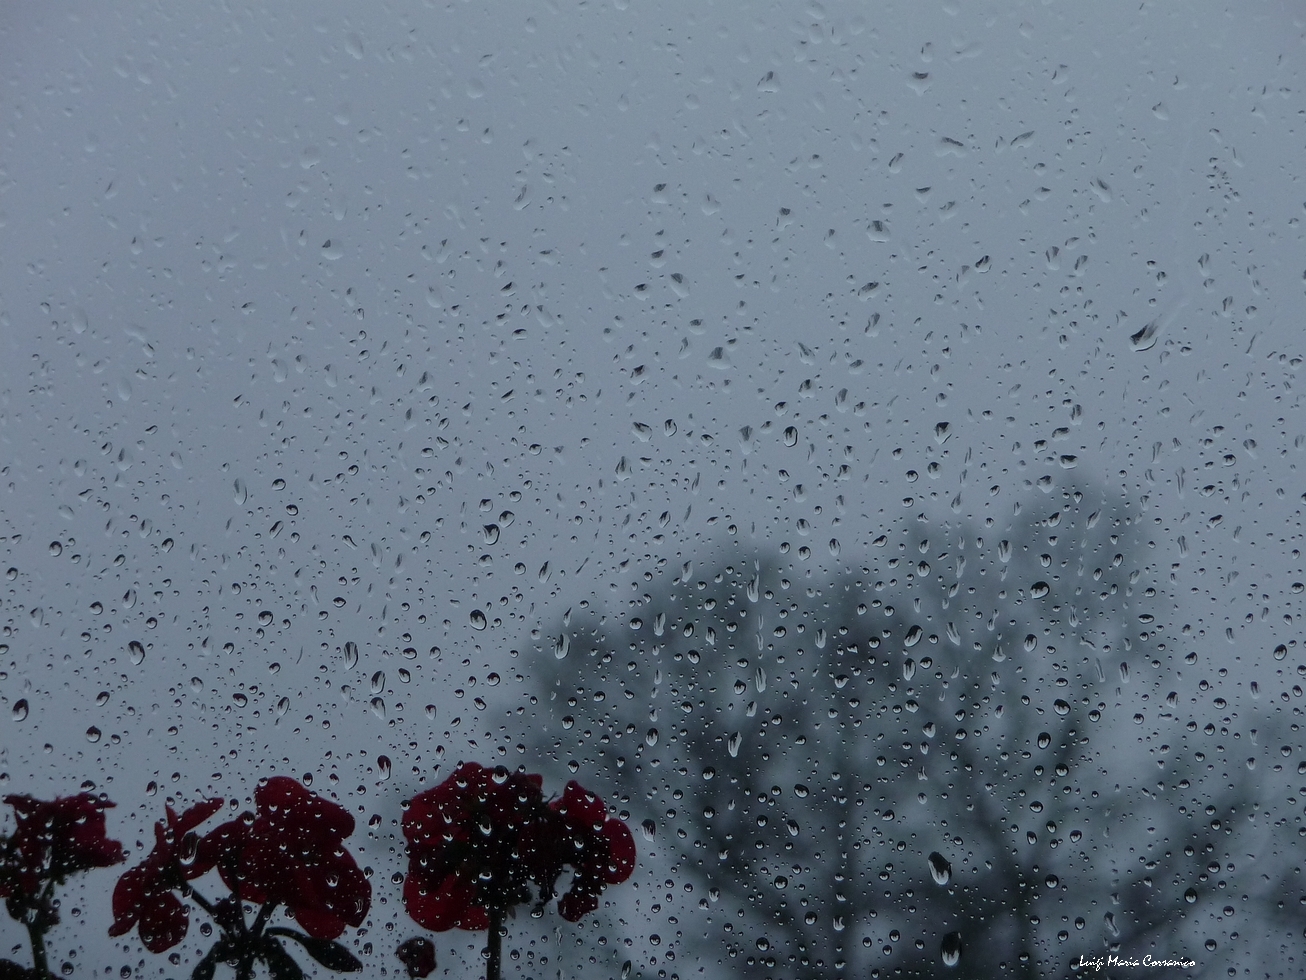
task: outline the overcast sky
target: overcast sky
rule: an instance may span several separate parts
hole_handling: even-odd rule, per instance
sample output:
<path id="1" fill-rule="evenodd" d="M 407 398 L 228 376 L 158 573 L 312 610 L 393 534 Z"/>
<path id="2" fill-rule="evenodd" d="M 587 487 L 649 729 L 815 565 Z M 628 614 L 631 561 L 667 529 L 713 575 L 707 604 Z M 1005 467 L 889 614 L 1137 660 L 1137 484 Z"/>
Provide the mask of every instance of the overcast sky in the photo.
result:
<path id="1" fill-rule="evenodd" d="M 733 536 L 763 550 L 806 543 L 816 576 L 854 565 L 887 523 L 920 512 L 1009 528 L 1015 503 L 1074 484 L 1144 515 L 1133 541 L 1169 592 L 1160 613 L 1172 650 L 1238 668 L 1225 682 L 1236 705 L 1253 679 L 1277 695 L 1275 644 L 1296 645 L 1305 428 L 1297 386 L 1303 352 L 1303 9 L 1290 3 L 616 3 L 289 5 L 5 4 L 0 11 L 0 540 L 5 555 L 2 788 L 51 796 L 93 779 L 143 836 L 168 795 L 247 795 L 260 774 L 308 772 L 360 813 L 378 810 L 378 752 L 404 772 L 489 754 L 567 607 L 620 602 L 660 561 L 677 568 Z"/>

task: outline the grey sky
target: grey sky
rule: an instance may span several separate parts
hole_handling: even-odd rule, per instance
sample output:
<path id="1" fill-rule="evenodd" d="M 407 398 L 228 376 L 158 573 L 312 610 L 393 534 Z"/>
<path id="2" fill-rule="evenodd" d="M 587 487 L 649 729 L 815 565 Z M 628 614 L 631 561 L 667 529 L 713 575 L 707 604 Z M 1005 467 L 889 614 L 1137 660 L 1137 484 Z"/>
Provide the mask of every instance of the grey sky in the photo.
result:
<path id="1" fill-rule="evenodd" d="M 404 771 L 488 753 L 526 684 L 515 679 L 570 605 L 616 601 L 656 561 L 680 565 L 729 535 L 809 546 L 817 574 L 849 565 L 905 507 L 1007 527 L 1015 501 L 1076 479 L 1145 514 L 1139 540 L 1174 601 L 1165 629 L 1175 650 L 1237 667 L 1225 696 L 1239 704 L 1251 679 L 1278 696 L 1272 647 L 1291 640 L 1299 610 L 1302 417 L 1295 387 L 1303 353 L 1302 12 L 1291 4 L 614 3 L 355 7 L 341 3 L 172 10 L 143 5 L 5 6 L 0 34 L 0 475 L 6 580 L 2 699 L 28 707 L 0 741 L 5 790 L 53 794 L 93 778 L 144 837 L 166 793 L 244 795 L 267 769 L 312 774 L 352 808 L 376 809 L 378 752 Z M 91 958 L 104 915 L 88 911 L 83 935 Z M 346 670 L 339 647 L 356 641 L 360 663 Z"/>

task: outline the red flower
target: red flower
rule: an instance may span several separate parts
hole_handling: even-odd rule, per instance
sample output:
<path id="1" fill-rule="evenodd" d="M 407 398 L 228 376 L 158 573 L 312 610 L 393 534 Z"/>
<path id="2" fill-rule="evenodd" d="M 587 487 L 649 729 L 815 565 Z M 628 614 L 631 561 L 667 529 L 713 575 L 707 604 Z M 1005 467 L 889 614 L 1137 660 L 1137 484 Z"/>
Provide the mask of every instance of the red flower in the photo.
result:
<path id="1" fill-rule="evenodd" d="M 405 965 L 409 978 L 424 978 L 434 971 L 437 965 L 434 945 L 430 940 L 423 937 L 414 937 L 402 943 L 396 951 L 396 955 Z"/>
<path id="2" fill-rule="evenodd" d="M 283 904 L 309 935 L 319 939 L 336 939 L 348 925 L 360 926 L 370 906 L 371 887 L 351 855 L 343 848 L 343 840 L 354 830 L 354 819 L 345 809 L 308 791 L 292 778 L 278 776 L 255 790 L 256 815 L 246 814 L 215 829 L 200 842 L 199 861 L 209 866 L 216 864 L 225 883 L 240 899 L 258 904 Z"/>
<path id="3" fill-rule="evenodd" d="M 565 919 L 574 922 L 598 908 L 598 897 L 607 885 L 622 882 L 630 877 L 635 865 L 636 851 L 632 835 L 623 821 L 607 817 L 606 807 L 598 797 L 573 780 L 568 783 L 561 798 L 550 803 L 551 820 L 541 825 L 538 832 L 547 839 L 535 850 L 542 857 L 538 880 L 543 891 L 551 893 L 565 863 L 575 870 L 569 890 L 558 902 L 558 910 Z"/>
<path id="4" fill-rule="evenodd" d="M 163 952 L 180 942 L 187 933 L 189 918 L 188 908 L 172 893 L 187 880 L 199 877 L 214 865 L 196 860 L 198 841 L 194 828 L 214 814 L 222 805 L 222 799 L 209 799 L 186 810 L 180 817 L 168 806 L 166 822 L 157 822 L 155 826 L 156 845 L 144 862 L 123 874 L 116 885 L 113 897 L 114 922 L 108 931 L 111 936 L 123 935 L 138 925 L 142 943 L 153 953 Z"/>
<path id="5" fill-rule="evenodd" d="M 46 802 L 26 795 L 8 795 L 3 800 L 14 808 L 17 826 L 0 856 L 0 895 L 8 899 L 11 907 L 24 907 L 35 901 L 45 881 L 59 881 L 76 872 L 113 865 L 124 860 L 122 844 L 107 837 L 104 811 L 116 804 L 85 793 Z"/>
<path id="6" fill-rule="evenodd" d="M 447 780 L 413 799 L 403 819 L 404 834 L 409 843 L 410 864 L 403 897 L 408 913 L 420 926 L 440 932 L 455 927 L 471 930 L 488 929 L 490 907 L 502 909 L 530 898 L 526 885 L 538 865 L 535 855 L 522 850 L 523 835 L 548 813 L 542 802 L 542 776 L 508 772 L 503 766 L 490 770 L 475 763 L 461 763 Z"/>

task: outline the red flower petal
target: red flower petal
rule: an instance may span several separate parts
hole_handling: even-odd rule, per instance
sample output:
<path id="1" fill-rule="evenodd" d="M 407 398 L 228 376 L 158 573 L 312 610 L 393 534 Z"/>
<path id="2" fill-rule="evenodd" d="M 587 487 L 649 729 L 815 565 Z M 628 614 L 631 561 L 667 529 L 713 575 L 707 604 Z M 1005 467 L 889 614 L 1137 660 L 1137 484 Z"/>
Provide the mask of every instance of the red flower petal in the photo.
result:
<path id="1" fill-rule="evenodd" d="M 155 896 L 141 908 L 139 931 L 142 942 L 151 953 L 161 953 L 178 944 L 187 935 L 189 916 L 186 907 L 170 891 Z"/>
<path id="2" fill-rule="evenodd" d="M 198 843 L 195 866 L 206 871 L 216 866 L 225 885 L 234 892 L 240 889 L 239 870 L 240 857 L 249 832 L 249 824 L 241 817 L 220 825 L 209 832 Z"/>
<path id="3" fill-rule="evenodd" d="M 567 921 L 577 922 L 587 914 L 596 910 L 599 904 L 597 893 L 589 889 L 577 890 L 573 885 L 573 889 L 561 898 L 558 903 L 558 911 Z"/>
<path id="4" fill-rule="evenodd" d="M 453 873 L 436 882 L 425 881 L 421 875 L 410 872 L 405 882 L 403 901 L 410 917 L 421 926 L 432 931 L 445 931 L 460 925 L 476 897 L 475 882 L 464 879 Z"/>
<path id="5" fill-rule="evenodd" d="M 437 964 L 434 944 L 424 937 L 415 937 L 407 940 L 397 948 L 396 955 L 405 965 L 409 977 L 418 980 L 426 977 L 435 970 Z"/>
<path id="6" fill-rule="evenodd" d="M 301 907 L 291 910 L 293 918 L 303 927 L 304 931 L 315 938 L 328 940 L 335 939 L 343 933 L 346 923 L 337 915 L 320 907 Z"/>
<path id="7" fill-rule="evenodd" d="M 189 808 L 178 818 L 169 821 L 179 834 L 183 834 L 192 830 L 220 810 L 224 802 L 223 798 L 211 798 L 203 801 Z"/>
<path id="8" fill-rule="evenodd" d="M 113 897 L 113 907 L 114 921 L 109 930 L 109 936 L 123 935 L 136 925 L 145 892 L 145 884 L 151 874 L 150 869 L 143 865 L 128 871 L 121 876 L 115 887 Z"/>
<path id="9" fill-rule="evenodd" d="M 632 834 L 626 824 L 619 820 L 608 819 L 603 826 L 603 834 L 608 843 L 610 856 L 604 875 L 605 881 L 610 884 L 619 883 L 629 878 L 633 872 L 636 861 L 636 850 Z"/>
<path id="10" fill-rule="evenodd" d="M 575 780 L 568 782 L 561 799 L 550 805 L 567 818 L 569 824 L 575 827 L 590 827 L 597 830 L 602 824 L 606 816 L 606 806 L 598 796 L 580 786 Z"/>

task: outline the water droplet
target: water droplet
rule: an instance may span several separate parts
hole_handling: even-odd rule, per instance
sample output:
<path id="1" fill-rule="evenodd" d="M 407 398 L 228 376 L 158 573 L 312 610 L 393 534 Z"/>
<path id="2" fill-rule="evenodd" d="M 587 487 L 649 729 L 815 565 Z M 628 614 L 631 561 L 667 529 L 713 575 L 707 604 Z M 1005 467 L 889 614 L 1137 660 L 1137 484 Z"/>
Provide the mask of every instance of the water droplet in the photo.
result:
<path id="1" fill-rule="evenodd" d="M 390 758 L 384 755 L 377 756 L 377 767 L 380 780 L 385 781 L 391 777 L 392 765 Z"/>
<path id="2" fill-rule="evenodd" d="M 259 612 L 258 617 L 258 623 L 262 626 L 267 626 L 271 624 L 273 620 L 273 615 L 270 611 L 264 610 Z"/>
<path id="3" fill-rule="evenodd" d="M 350 641 L 344 644 L 344 655 L 345 665 L 347 669 L 352 669 L 357 665 L 359 657 L 357 643 Z"/>
<path id="4" fill-rule="evenodd" d="M 25 699 L 20 699 L 15 701 L 12 707 L 11 714 L 14 721 L 19 722 L 23 721 L 28 717 L 29 709 L 28 701 Z"/>
<path id="5" fill-rule="evenodd" d="M 548 581 L 550 575 L 549 562 L 545 561 L 539 570 L 538 575 L 538 579 L 542 584 Z"/>
<path id="6" fill-rule="evenodd" d="M 941 942 L 940 953 L 942 963 L 948 967 L 956 967 L 960 961 L 963 950 L 962 938 L 960 932 L 953 932 L 944 936 Z"/>
<path id="7" fill-rule="evenodd" d="M 1286 658 L 1287 648 L 1284 644 L 1279 644 L 1274 648 L 1273 655 L 1274 659 L 1280 661 Z"/>
<path id="8" fill-rule="evenodd" d="M 1119 937 L 1121 933 L 1115 921 L 1114 913 L 1108 912 L 1104 914 L 1104 924 L 1110 934 L 1114 937 Z"/>
<path id="9" fill-rule="evenodd" d="M 384 720 L 386 716 L 386 706 L 384 700 L 380 697 L 375 697 L 371 699 L 370 706 L 373 713 L 379 718 Z"/>
<path id="10" fill-rule="evenodd" d="M 934 428 L 934 437 L 936 442 L 941 445 L 946 442 L 950 435 L 950 423 L 946 422 L 938 422 Z"/>
<path id="11" fill-rule="evenodd" d="M 373 695 L 383 693 L 385 687 L 386 678 L 384 671 L 376 671 L 372 676 L 370 682 L 371 692 Z"/>
<path id="12" fill-rule="evenodd" d="M 1041 732 L 1037 738 L 1037 744 L 1040 749 L 1045 749 L 1050 745 L 1051 739 L 1050 734 L 1046 732 Z"/>
<path id="13" fill-rule="evenodd" d="M 651 819 L 645 819 L 641 825 L 641 831 L 646 840 L 650 841 L 654 840 L 656 829 L 655 821 Z"/>
<path id="14" fill-rule="evenodd" d="M 737 757 L 741 742 L 741 733 L 735 732 L 728 737 L 727 745 L 728 753 L 732 758 Z"/>
<path id="15" fill-rule="evenodd" d="M 145 651 L 143 645 L 137 641 L 130 641 L 128 645 L 128 650 L 131 663 L 138 666 L 142 663 L 145 657 Z"/>
<path id="16" fill-rule="evenodd" d="M 470 615 L 470 624 L 473 629 L 480 631 L 487 629 L 487 620 L 485 615 L 481 610 L 477 609 L 472 611 Z"/>
<path id="17" fill-rule="evenodd" d="M 1196 902 L 1198 895 L 1194 888 L 1190 887 L 1184 893 L 1184 898 L 1185 902 L 1192 904 Z"/>
<path id="18" fill-rule="evenodd" d="M 928 862 L 932 878 L 937 885 L 945 886 L 949 883 L 952 873 L 950 862 L 942 855 L 938 851 L 929 853 Z"/>
<path id="19" fill-rule="evenodd" d="M 761 666 L 756 668 L 754 680 L 756 689 L 759 693 L 765 691 L 767 682 L 765 672 Z"/>
<path id="20" fill-rule="evenodd" d="M 1155 345 L 1160 329 L 1160 319 L 1158 318 L 1149 323 L 1130 337 L 1132 349 L 1137 352 L 1142 352 L 1148 350 Z"/>
<path id="21" fill-rule="evenodd" d="M 49 554 L 53 557 L 59 557 L 62 553 L 63 547 L 60 541 L 52 541 L 49 546 Z"/>
<path id="22" fill-rule="evenodd" d="M 657 728 L 650 728 L 646 734 L 645 740 L 647 745 L 651 747 L 655 746 L 658 742 L 659 734 Z"/>
<path id="23" fill-rule="evenodd" d="M 102 734 L 101 730 L 94 726 L 90 726 L 86 731 L 86 737 L 89 742 L 96 743 L 101 740 Z"/>
<path id="24" fill-rule="evenodd" d="M 1054 710 L 1058 715 L 1064 716 L 1069 713 L 1070 707 L 1068 703 L 1061 699 L 1056 699 L 1053 704 Z"/>
<path id="25" fill-rule="evenodd" d="M 562 633 L 554 640 L 554 654 L 555 658 L 560 660 L 566 658 L 568 654 L 570 645 L 570 637 L 566 633 Z"/>
<path id="26" fill-rule="evenodd" d="M 290 699 L 284 696 L 279 699 L 276 705 L 276 713 L 280 716 L 284 716 L 290 707 Z"/>
<path id="27" fill-rule="evenodd" d="M 1049 594 L 1050 588 L 1047 582 L 1040 581 L 1035 583 L 1031 587 L 1031 596 L 1034 598 L 1043 598 Z"/>
<path id="28" fill-rule="evenodd" d="M 498 542 L 500 534 L 500 528 L 498 524 L 488 524 L 483 526 L 482 530 L 484 542 L 488 545 L 493 545 Z"/>
<path id="29" fill-rule="evenodd" d="M 793 426 L 789 426 L 784 429 L 783 436 L 784 445 L 788 447 L 795 447 L 798 441 L 798 429 Z"/>

